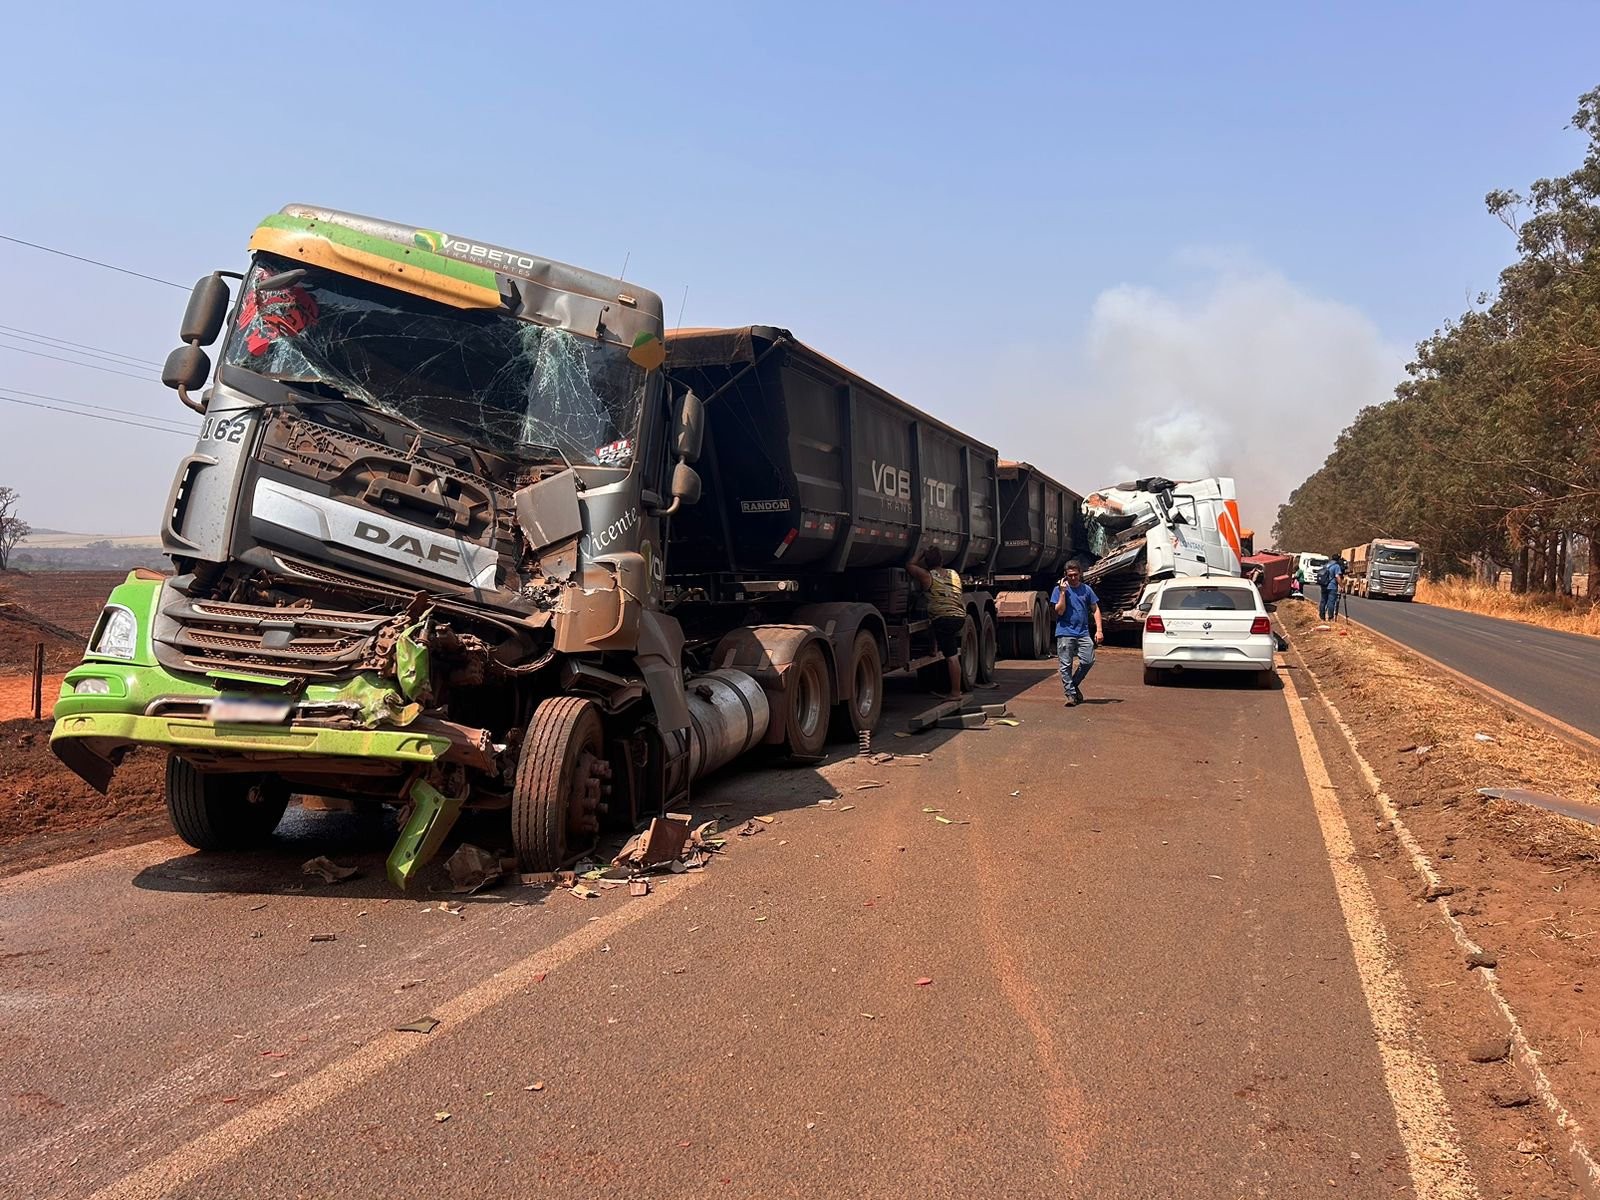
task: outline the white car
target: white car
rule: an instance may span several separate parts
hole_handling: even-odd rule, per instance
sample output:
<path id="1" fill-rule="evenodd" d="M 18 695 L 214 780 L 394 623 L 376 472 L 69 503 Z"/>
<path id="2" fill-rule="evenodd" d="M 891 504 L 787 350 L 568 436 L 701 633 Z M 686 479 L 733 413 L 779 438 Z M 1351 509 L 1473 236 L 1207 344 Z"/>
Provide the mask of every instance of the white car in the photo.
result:
<path id="1" fill-rule="evenodd" d="M 1253 672 L 1259 687 L 1272 687 L 1275 680 L 1275 637 L 1259 592 L 1247 579 L 1222 576 L 1165 579 L 1147 587 L 1138 606 L 1145 615 L 1142 642 L 1145 685 L 1158 685 L 1169 674 L 1191 669 Z"/>

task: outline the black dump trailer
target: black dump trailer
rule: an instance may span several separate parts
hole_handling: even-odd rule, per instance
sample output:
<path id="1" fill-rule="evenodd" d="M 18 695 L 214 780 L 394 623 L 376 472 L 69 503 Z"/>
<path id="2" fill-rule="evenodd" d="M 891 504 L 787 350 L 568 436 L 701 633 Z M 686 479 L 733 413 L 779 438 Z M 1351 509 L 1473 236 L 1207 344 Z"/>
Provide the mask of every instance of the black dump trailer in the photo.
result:
<path id="1" fill-rule="evenodd" d="M 994 573 L 1000 652 L 1005 657 L 1038 658 L 1051 652 L 1054 617 L 1049 608 L 1049 595 L 1069 560 L 1086 558 L 1087 548 L 1079 496 L 1029 463 L 1001 461 L 998 466 L 1002 542 L 997 554 Z"/>
<path id="2" fill-rule="evenodd" d="M 712 646 L 720 664 L 748 668 L 747 655 L 724 662 L 740 628 L 810 627 L 828 641 L 836 700 L 857 730 L 875 721 L 883 671 L 925 670 L 933 683 L 944 671 L 929 634 L 924 598 L 904 568 L 935 545 L 965 580 L 969 621 L 963 644 L 963 671 L 970 681 L 989 682 L 998 649 L 992 580 L 1001 542 L 998 456 L 995 449 L 921 412 L 776 327 L 669 331 L 667 369 L 676 391 L 692 390 L 704 402 L 707 435 L 697 467 L 704 483 L 700 501 L 672 516 L 663 563 L 667 602 L 683 627 L 689 648 Z"/>

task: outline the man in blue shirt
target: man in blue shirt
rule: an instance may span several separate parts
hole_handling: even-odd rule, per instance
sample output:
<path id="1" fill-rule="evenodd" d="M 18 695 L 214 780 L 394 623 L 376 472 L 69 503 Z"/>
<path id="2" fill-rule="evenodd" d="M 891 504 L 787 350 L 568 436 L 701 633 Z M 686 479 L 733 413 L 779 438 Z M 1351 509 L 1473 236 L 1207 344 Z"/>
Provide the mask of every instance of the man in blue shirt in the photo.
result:
<path id="1" fill-rule="evenodd" d="M 1344 573 L 1343 561 L 1336 555 L 1331 557 L 1319 572 L 1318 577 L 1320 592 L 1319 614 L 1322 620 L 1331 621 L 1337 615 L 1339 598 L 1340 578 Z"/>
<path id="2" fill-rule="evenodd" d="M 1059 667 L 1065 695 L 1065 705 L 1070 708 L 1083 701 L 1080 684 L 1094 664 L 1096 643 L 1103 641 L 1103 623 L 1098 598 L 1092 588 L 1082 582 L 1081 569 L 1077 563 L 1067 565 L 1064 579 L 1051 593 L 1051 601 L 1057 616 L 1056 633 Z M 1090 634 L 1091 614 L 1095 632 Z"/>

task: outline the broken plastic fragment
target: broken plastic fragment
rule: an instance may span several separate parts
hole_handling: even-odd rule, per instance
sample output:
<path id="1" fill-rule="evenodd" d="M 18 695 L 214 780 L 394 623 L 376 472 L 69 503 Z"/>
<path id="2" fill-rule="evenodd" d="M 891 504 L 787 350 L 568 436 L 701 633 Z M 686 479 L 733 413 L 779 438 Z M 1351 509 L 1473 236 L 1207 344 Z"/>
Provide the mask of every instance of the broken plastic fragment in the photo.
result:
<path id="1" fill-rule="evenodd" d="M 396 1032 L 411 1032 L 425 1034 L 431 1033 L 441 1023 L 439 1019 L 431 1017 L 423 1017 L 409 1023 L 394 1027 Z"/>
<path id="2" fill-rule="evenodd" d="M 319 876 L 325 884 L 334 884 L 352 878 L 358 874 L 358 868 L 339 864 L 324 856 L 319 856 L 305 862 L 302 867 L 303 874 Z"/>

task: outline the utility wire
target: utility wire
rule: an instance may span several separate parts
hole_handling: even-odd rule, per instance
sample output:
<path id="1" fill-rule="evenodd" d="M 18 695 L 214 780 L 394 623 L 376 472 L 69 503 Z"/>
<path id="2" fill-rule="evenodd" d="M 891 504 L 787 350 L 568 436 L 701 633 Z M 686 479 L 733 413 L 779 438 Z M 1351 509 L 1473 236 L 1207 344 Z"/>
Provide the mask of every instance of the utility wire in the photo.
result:
<path id="1" fill-rule="evenodd" d="M 5 350 L 32 355 L 42 358 L 105 372 L 106 373 L 149 382 L 153 378 L 147 374 L 134 374 L 130 372 L 114 370 L 110 367 L 100 366 L 75 359 L 52 355 L 22 347 L 0 344 L 0 350 Z"/>
<path id="2" fill-rule="evenodd" d="M 0 233 L 0 239 L 9 242 L 60 256 L 182 290 L 190 289 L 185 285 L 121 267 L 94 259 L 74 254 Z"/>
<path id="3" fill-rule="evenodd" d="M 5 402 L 102 421 L 186 437 L 193 437 L 193 431 L 187 432 L 172 428 L 154 425 L 150 425 L 97 413 L 58 407 L 26 400 L 15 399 L 7 396 L 0 396 L 0 402 Z"/>
<path id="4" fill-rule="evenodd" d="M 35 400 L 46 401 L 126 416 L 173 426 L 175 430 L 190 433 L 195 432 L 194 427 L 177 418 L 168 418 L 112 406 L 98 405 L 47 394 L 42 394 L 5 385 L 0 385 L 0 392 L 7 393 L 11 396 L 29 397 Z"/>
<path id="5" fill-rule="evenodd" d="M 63 346 L 94 353 L 98 356 L 109 356 L 130 361 L 137 364 L 159 367 L 160 363 L 89 344 L 78 343 L 54 336 L 7 325 L 0 323 L 0 331 L 40 343 L 56 343 Z"/>
<path id="6" fill-rule="evenodd" d="M 120 356 L 114 357 L 110 354 L 88 349 L 74 349 L 69 346 L 59 345 L 31 335 L 11 333 L 0 330 L 0 338 L 23 341 L 43 348 L 100 360 L 116 366 L 127 367 L 149 366 L 159 368 L 160 364 L 134 359 L 129 356 Z"/>

